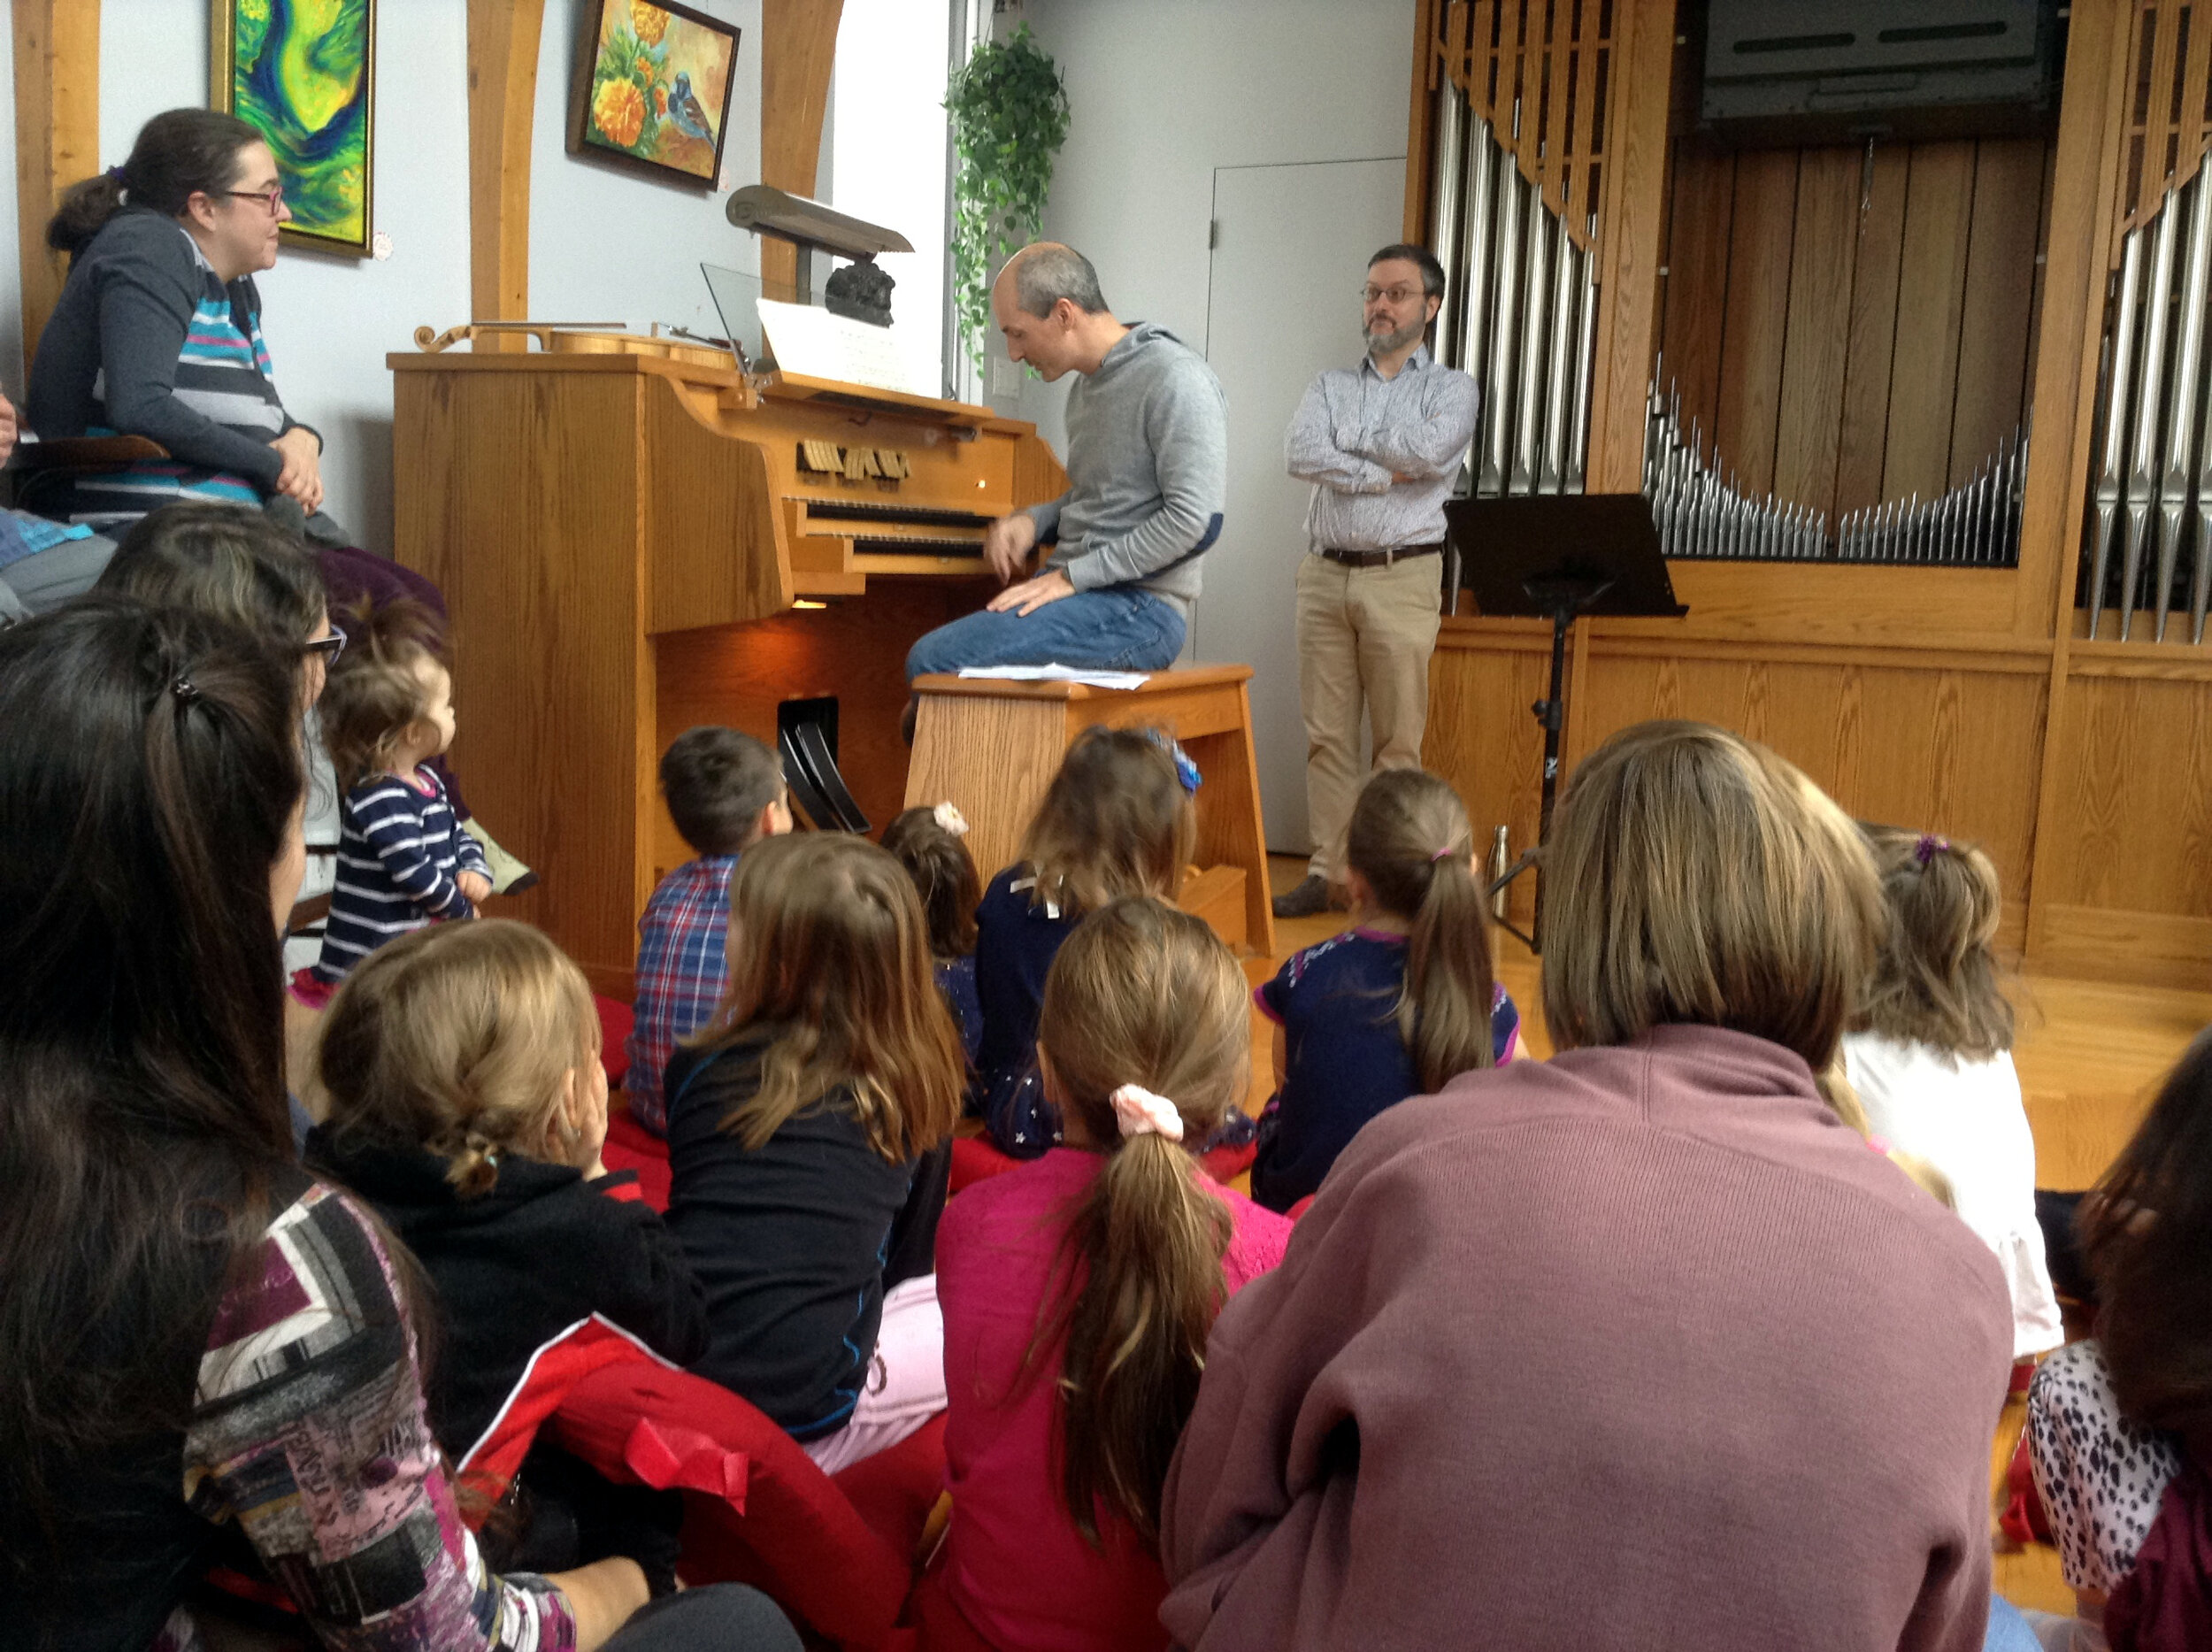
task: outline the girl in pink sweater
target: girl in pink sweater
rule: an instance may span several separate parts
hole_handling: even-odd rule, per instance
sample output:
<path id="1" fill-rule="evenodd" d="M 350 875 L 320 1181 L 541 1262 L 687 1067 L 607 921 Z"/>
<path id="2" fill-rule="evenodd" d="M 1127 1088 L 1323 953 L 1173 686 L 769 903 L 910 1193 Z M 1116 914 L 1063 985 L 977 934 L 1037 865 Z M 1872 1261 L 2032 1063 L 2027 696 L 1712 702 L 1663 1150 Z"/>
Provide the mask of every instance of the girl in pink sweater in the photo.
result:
<path id="1" fill-rule="evenodd" d="M 1242 972 L 1204 923 L 1151 898 L 1112 902 L 1085 920 L 1057 954 L 1046 981 L 1039 1026 L 1039 1069 L 1064 1123 L 1064 1143 L 1017 1171 L 967 1189 L 948 1207 L 938 1236 L 938 1289 L 944 1317 L 951 1527 L 925 1588 L 923 1624 L 932 1646 L 979 1640 L 997 1648 L 1131 1649 L 1167 1645 L 1156 1615 L 1165 1586 L 1156 1551 L 1160 1495 L 1170 1459 L 1196 1392 L 1208 1333 L 1225 1297 L 1280 1261 L 1291 1224 L 1202 1178 L 1189 1156 L 1246 1091 L 1250 1031 Z"/>

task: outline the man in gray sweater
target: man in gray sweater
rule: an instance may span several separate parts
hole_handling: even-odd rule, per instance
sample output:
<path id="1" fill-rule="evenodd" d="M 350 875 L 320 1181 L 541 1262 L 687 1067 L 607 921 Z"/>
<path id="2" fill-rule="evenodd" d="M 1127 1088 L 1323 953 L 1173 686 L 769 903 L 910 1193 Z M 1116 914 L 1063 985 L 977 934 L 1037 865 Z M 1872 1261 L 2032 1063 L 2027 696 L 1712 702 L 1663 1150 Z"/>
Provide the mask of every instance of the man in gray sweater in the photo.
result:
<path id="1" fill-rule="evenodd" d="M 1001 581 L 1012 581 L 1039 545 L 1051 549 L 1035 576 L 1010 584 L 983 610 L 927 633 L 907 658 L 907 678 L 978 665 L 1060 664 L 1103 669 L 1163 670 L 1181 652 L 1192 603 L 1201 590 L 1200 558 L 1219 534 L 1225 486 L 1225 397 L 1205 359 L 1160 326 L 1121 324 L 1108 309 L 1089 260 L 1059 243 L 1039 242 L 1010 259 L 993 288 L 993 309 L 1013 361 L 1029 363 L 1048 381 L 1071 370 L 1083 375 L 1067 400 L 1069 490 L 1059 498 L 997 519 L 986 534 L 985 557 Z"/>

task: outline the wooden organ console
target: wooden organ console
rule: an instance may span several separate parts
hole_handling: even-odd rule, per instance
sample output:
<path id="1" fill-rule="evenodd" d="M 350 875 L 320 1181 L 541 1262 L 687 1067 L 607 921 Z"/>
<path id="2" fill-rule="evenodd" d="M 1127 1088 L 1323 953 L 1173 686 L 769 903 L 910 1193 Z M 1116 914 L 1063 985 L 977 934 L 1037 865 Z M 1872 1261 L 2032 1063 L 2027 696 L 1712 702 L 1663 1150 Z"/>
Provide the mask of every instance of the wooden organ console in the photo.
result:
<path id="1" fill-rule="evenodd" d="M 638 916 L 658 875 L 689 857 L 657 796 L 658 754 L 688 726 L 719 721 L 776 744 L 780 704 L 833 695 L 840 703 L 838 764 L 854 798 L 878 828 L 902 806 L 908 754 L 898 731 L 907 649 L 923 632 L 978 607 L 995 587 L 980 557 L 984 529 L 994 517 L 1063 492 L 1065 473 L 1032 426 L 971 405 L 791 375 L 750 380 L 723 352 L 664 338 L 532 328 L 543 348 L 447 351 L 423 328 L 424 351 L 388 357 L 395 379 L 395 545 L 398 560 L 439 583 L 449 605 L 457 732 L 453 756 L 466 802 L 494 835 L 541 873 L 541 886 L 500 907 L 551 934 L 602 992 L 628 996 Z"/>

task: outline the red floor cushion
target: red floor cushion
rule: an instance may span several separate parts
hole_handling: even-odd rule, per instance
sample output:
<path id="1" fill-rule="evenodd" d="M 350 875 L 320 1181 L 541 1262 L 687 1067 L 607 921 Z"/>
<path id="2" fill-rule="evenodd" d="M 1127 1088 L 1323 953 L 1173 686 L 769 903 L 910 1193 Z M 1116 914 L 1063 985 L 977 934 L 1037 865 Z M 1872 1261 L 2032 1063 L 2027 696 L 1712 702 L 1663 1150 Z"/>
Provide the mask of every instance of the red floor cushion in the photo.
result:
<path id="1" fill-rule="evenodd" d="M 611 1087 L 621 1087 L 629 1064 L 626 1045 L 635 1020 L 632 1006 L 595 994 L 593 999 L 602 1031 L 601 1062 Z"/>
<path id="2" fill-rule="evenodd" d="M 964 1187 L 1018 1168 L 1022 1162 L 1002 1152 L 984 1135 L 956 1137 L 953 1141 L 949 1182 L 949 1191 L 956 1194 Z"/>
<path id="3" fill-rule="evenodd" d="M 695 1465 L 741 1455 L 744 1461 L 741 1503 L 680 1478 L 687 1503 L 680 1571 L 687 1582 L 741 1581 L 760 1588 L 814 1633 L 848 1649 L 882 1648 L 891 1641 L 912 1582 L 912 1541 L 897 1487 L 909 1479 L 918 1486 L 933 1448 L 936 1466 L 928 1495 L 933 1502 L 942 1474 L 941 1420 L 906 1457 L 857 1482 L 876 1518 L 890 1520 L 895 1530 L 879 1530 L 846 1492 L 844 1476 L 833 1481 L 775 1424 L 749 1402 L 707 1379 L 641 1360 L 596 1372 L 574 1386 L 547 1426 L 555 1441 L 616 1481 L 639 1481 L 638 1459 L 654 1460 L 654 1448 L 637 1443 L 641 1418 L 671 1440 L 670 1458 Z"/>

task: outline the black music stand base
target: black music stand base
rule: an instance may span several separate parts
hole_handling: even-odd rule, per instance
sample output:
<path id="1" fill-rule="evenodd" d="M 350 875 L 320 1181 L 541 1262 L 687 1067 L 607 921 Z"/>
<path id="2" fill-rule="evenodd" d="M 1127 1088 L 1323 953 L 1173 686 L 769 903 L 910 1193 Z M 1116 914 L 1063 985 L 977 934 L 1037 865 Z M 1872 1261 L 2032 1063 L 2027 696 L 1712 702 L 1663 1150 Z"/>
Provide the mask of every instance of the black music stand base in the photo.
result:
<path id="1" fill-rule="evenodd" d="M 1548 841 L 1556 796 L 1565 708 L 1564 661 L 1567 635 L 1580 606 L 1570 601 L 1553 609 L 1553 628 L 1548 695 L 1531 704 L 1531 711 L 1544 730 L 1544 751 L 1541 775 L 1538 846 L 1527 849 L 1506 872 L 1487 886 L 1486 898 L 1493 898 L 1524 873 L 1537 870 L 1541 845 Z M 1525 933 L 1502 916 L 1494 918 L 1498 926 L 1522 941 L 1533 956 L 1541 954 L 1543 884 L 1540 872 L 1537 880 L 1535 916 L 1530 932 Z M 1602 595 L 1610 580 L 1591 592 L 1590 602 Z"/>

